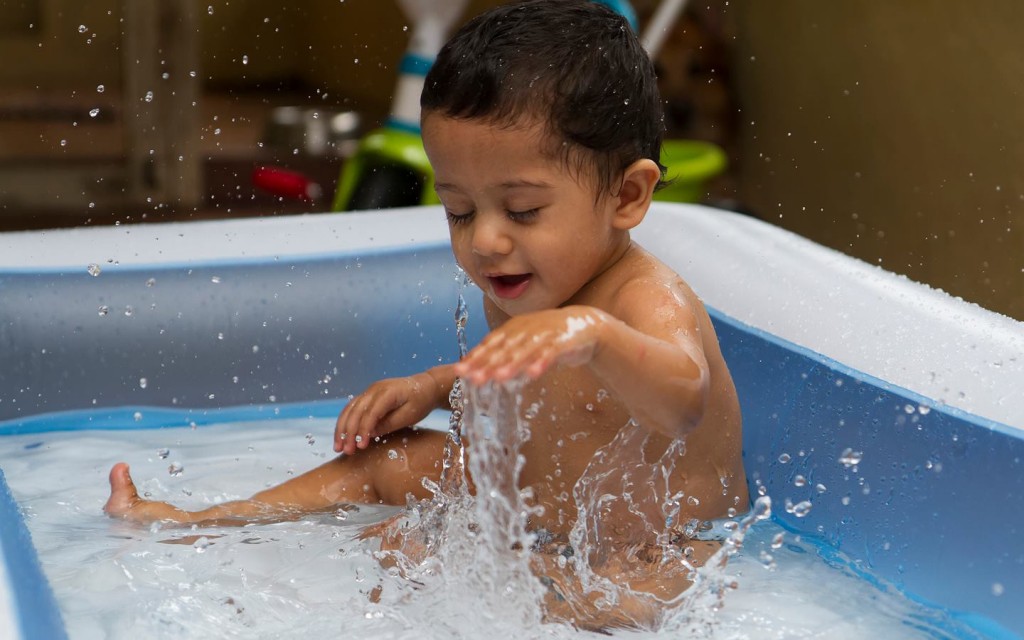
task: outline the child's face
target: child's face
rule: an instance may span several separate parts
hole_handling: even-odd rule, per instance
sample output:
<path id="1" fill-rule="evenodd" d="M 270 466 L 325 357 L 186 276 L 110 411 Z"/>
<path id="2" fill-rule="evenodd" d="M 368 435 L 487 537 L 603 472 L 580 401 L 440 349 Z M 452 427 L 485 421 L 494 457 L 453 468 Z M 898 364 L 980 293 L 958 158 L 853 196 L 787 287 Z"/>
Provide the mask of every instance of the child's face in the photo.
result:
<path id="1" fill-rule="evenodd" d="M 629 241 L 627 233 L 613 226 L 616 199 L 605 194 L 595 200 L 596 180 L 569 170 L 562 158 L 545 153 L 543 128 L 531 120 L 527 126 L 511 128 L 495 126 L 484 121 L 454 119 L 431 113 L 425 118 L 422 131 L 425 149 L 435 172 L 437 192 L 448 214 L 453 251 L 459 264 L 500 309 L 511 316 L 556 307 L 564 304 L 619 256 Z"/>

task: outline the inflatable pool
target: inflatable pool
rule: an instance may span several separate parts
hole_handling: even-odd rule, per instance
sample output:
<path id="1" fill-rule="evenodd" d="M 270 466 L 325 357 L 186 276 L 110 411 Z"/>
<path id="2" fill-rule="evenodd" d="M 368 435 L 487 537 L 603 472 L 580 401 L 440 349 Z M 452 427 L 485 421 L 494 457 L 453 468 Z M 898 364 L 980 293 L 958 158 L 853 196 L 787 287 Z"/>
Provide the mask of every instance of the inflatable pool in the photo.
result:
<path id="1" fill-rule="evenodd" d="M 839 550 L 866 572 L 927 603 L 942 607 L 988 636 L 1013 638 L 1024 632 L 1024 517 L 1018 507 L 1024 485 L 1024 325 L 870 266 L 750 218 L 698 206 L 657 203 L 634 237 L 682 274 L 709 305 L 742 401 L 750 494 L 770 494 L 778 523 Z M 302 415 L 332 416 L 348 396 L 376 378 L 416 371 L 456 353 L 452 311 L 460 289 L 440 209 L 428 207 L 393 211 L 0 234 L 0 435 L 93 429 L 132 429 Z M 63 622 L 16 501 L 0 473 L 0 638 L 64 637 Z M 470 340 L 483 335 L 479 299 L 470 297 Z"/>

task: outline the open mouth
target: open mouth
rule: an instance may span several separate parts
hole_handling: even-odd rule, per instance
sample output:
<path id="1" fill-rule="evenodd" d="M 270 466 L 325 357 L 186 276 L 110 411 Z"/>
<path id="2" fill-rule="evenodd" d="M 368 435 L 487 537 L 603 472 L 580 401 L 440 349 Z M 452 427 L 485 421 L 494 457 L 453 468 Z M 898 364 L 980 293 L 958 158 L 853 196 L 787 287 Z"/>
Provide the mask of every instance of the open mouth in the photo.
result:
<path id="1" fill-rule="evenodd" d="M 523 274 L 492 276 L 488 277 L 494 292 L 498 297 L 511 299 L 519 297 L 527 287 L 533 274 Z"/>

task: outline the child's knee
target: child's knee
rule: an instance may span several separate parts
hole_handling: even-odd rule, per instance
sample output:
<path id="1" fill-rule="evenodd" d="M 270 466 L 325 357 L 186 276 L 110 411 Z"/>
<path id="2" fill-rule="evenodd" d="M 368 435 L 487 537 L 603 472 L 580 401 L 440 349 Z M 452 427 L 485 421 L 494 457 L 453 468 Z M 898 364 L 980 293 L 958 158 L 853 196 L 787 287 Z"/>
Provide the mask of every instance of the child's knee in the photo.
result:
<path id="1" fill-rule="evenodd" d="M 431 494 L 422 481 L 428 479 L 435 483 L 439 481 L 443 462 L 445 434 L 439 432 L 419 431 L 402 431 L 393 434 L 375 448 L 372 469 L 373 487 L 381 502 L 388 504 L 405 505 L 408 493 L 419 499 L 429 498 Z"/>

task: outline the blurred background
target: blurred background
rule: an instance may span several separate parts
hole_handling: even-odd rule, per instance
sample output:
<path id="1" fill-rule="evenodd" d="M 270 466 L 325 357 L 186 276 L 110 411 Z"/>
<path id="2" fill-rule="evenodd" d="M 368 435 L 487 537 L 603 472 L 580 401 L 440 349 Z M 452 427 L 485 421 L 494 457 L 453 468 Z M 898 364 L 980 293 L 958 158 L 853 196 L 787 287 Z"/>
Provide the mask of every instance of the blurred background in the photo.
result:
<path id="1" fill-rule="evenodd" d="M 882 0 L 703 0 L 690 2 L 671 26 L 657 56 L 670 138 L 710 142 L 723 151 L 729 163 L 702 186 L 700 201 L 763 219 L 850 255 L 1024 321 L 1024 94 L 1024 4 L 1018 0 L 886 2 Z M 0 231 L 330 211 L 339 176 L 362 136 L 386 122 L 402 60 L 413 26 L 394 0 L 293 0 L 287 4 L 245 0 L 3 0 L 0 8 L 0 166 Z M 658 8 L 658 0 L 633 0 L 641 29 Z M 470 0 L 459 22 L 501 1 Z"/>

